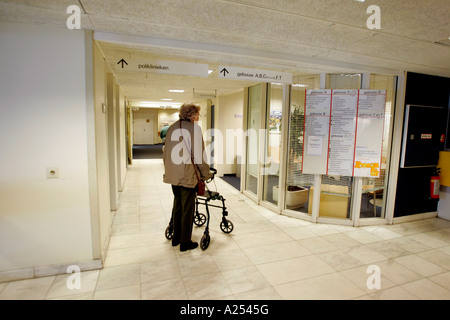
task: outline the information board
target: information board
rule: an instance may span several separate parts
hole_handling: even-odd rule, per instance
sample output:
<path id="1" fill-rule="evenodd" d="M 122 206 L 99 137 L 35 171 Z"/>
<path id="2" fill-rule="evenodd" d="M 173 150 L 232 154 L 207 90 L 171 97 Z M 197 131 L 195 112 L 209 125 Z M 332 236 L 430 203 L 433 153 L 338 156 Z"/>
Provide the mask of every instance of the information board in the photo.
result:
<path id="1" fill-rule="evenodd" d="M 355 150 L 354 176 L 371 177 L 379 177 L 381 165 L 381 156 L 385 117 L 386 90 L 360 90 L 359 96 L 357 130 Z"/>
<path id="2" fill-rule="evenodd" d="M 356 131 L 356 126 L 358 95 L 358 90 L 332 90 L 332 97 L 331 114 L 328 162 L 328 167 L 327 174 L 333 175 L 353 176 L 353 171 L 354 154 Z"/>
<path id="3" fill-rule="evenodd" d="M 360 90 L 356 89 L 342 90 L 307 90 L 305 100 L 305 117 L 302 173 L 368 177 L 379 177 L 380 172 L 386 96 L 386 90 Z"/>
<path id="4" fill-rule="evenodd" d="M 312 172 L 320 174 L 326 174 L 327 168 L 328 143 L 330 122 L 331 90 L 307 90 L 307 94 L 305 98 L 305 123 L 303 137 L 304 137 L 302 171 L 306 173 Z"/>

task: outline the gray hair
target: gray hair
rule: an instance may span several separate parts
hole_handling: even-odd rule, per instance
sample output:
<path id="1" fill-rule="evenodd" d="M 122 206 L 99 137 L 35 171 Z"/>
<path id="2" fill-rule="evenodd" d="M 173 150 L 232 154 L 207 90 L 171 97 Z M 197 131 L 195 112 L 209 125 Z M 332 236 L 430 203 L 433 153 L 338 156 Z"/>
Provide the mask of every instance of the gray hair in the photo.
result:
<path id="1" fill-rule="evenodd" d="M 179 118 L 182 120 L 191 121 L 191 117 L 197 113 L 201 112 L 200 111 L 200 106 L 193 103 L 185 103 L 180 107 Z"/>

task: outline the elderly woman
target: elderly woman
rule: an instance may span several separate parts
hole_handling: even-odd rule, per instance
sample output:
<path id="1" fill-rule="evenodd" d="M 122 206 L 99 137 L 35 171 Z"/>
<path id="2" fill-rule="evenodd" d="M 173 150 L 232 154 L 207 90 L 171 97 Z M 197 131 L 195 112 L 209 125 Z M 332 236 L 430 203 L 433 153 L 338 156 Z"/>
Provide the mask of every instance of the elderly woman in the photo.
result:
<path id="1" fill-rule="evenodd" d="M 170 126 L 167 132 L 163 157 L 165 172 L 163 177 L 163 181 L 172 185 L 172 189 L 174 196 L 172 212 L 173 226 L 173 232 L 172 245 L 176 246 L 180 243 L 180 251 L 184 251 L 195 249 L 199 244 L 191 240 L 194 217 L 195 205 L 195 199 L 197 190 L 198 178 L 205 180 L 212 178 L 209 166 L 203 158 L 204 150 L 204 144 L 200 128 L 195 122 L 199 120 L 200 110 L 200 106 L 190 103 L 184 103 L 180 109 L 179 120 Z"/>

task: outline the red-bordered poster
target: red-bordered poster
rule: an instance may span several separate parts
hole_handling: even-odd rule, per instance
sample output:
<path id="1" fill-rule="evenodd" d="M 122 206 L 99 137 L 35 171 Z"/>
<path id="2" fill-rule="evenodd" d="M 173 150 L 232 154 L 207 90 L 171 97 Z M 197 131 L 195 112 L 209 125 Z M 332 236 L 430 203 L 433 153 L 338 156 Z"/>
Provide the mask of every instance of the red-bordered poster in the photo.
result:
<path id="1" fill-rule="evenodd" d="M 345 90 L 332 89 L 334 90 L 307 90 L 305 101 L 304 147 L 302 161 L 302 173 L 308 173 L 366 177 L 379 177 L 381 164 L 381 157 L 384 125 L 386 94 L 386 90 L 359 90 L 355 89 Z"/>

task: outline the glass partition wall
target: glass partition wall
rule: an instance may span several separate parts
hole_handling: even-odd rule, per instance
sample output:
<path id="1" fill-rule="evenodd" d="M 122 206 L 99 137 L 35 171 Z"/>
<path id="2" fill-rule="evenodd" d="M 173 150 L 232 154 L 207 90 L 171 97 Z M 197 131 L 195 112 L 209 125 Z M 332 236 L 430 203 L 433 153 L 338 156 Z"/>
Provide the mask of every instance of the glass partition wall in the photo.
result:
<path id="1" fill-rule="evenodd" d="M 307 89 L 319 89 L 320 76 L 311 77 L 313 83 L 300 85 L 306 78 L 297 78 L 290 92 L 290 106 L 289 129 L 286 158 L 287 163 L 286 170 L 286 193 L 283 205 L 284 213 L 301 217 L 320 222 L 339 221 L 346 224 L 359 225 L 359 218 L 379 217 L 384 218 L 384 211 L 389 162 L 389 153 L 392 134 L 392 124 L 391 117 L 395 101 L 395 89 L 396 77 L 392 76 L 360 74 L 328 74 L 322 76 L 322 88 L 331 89 L 362 89 L 364 82 L 367 89 L 386 89 L 386 98 L 381 173 L 379 178 L 356 178 L 349 176 L 303 174 L 302 169 L 303 140 L 305 97 Z M 313 202 L 315 185 L 320 191 L 314 207 Z M 316 216 L 311 215 L 316 206 Z M 358 179 L 361 183 L 355 184 Z"/>
<path id="2" fill-rule="evenodd" d="M 351 211 L 353 184 L 354 179 L 350 176 L 332 175 L 322 175 L 319 213 L 319 217 L 326 217 L 350 219 L 352 218 Z M 361 89 L 362 74 L 328 74 L 326 78 L 326 89 Z"/>
<path id="3" fill-rule="evenodd" d="M 259 204 L 260 201 L 268 203 L 275 209 L 278 204 L 281 152 L 282 100 L 283 85 L 279 84 L 263 83 L 248 88 L 248 98 L 246 112 L 246 177 L 245 190 L 247 194 L 256 199 Z"/>
<path id="4" fill-rule="evenodd" d="M 386 192 L 387 188 L 389 167 L 391 139 L 393 120 L 392 122 L 393 108 L 395 103 L 396 89 L 396 77 L 392 76 L 384 75 L 371 74 L 370 79 L 370 89 L 386 89 L 386 99 L 384 125 L 380 174 L 380 178 L 362 178 L 362 193 L 360 214 L 360 218 L 371 218 L 375 217 L 380 218 L 384 218 L 385 214 Z"/>
<path id="5" fill-rule="evenodd" d="M 262 83 L 248 88 L 247 95 L 247 102 L 244 120 L 246 127 L 245 151 L 246 158 L 244 192 L 253 199 L 275 211 L 315 222 L 340 223 L 357 225 L 364 224 L 371 224 L 370 219 L 359 220 L 362 218 L 384 218 L 387 189 L 390 145 L 392 137 L 392 117 L 395 103 L 396 89 L 396 76 L 357 74 L 329 74 L 323 75 L 293 76 L 293 85 L 286 85 Z M 302 172 L 304 142 L 303 138 L 306 89 L 318 89 L 322 87 L 329 89 L 386 89 L 386 96 L 381 173 L 379 178 L 361 178 L 348 176 L 308 174 Z M 315 196 L 315 189 L 321 191 Z"/>
<path id="6" fill-rule="evenodd" d="M 259 134 L 261 127 L 261 107 L 264 99 L 265 85 L 263 88 L 263 84 L 259 84 L 248 88 L 248 103 L 246 116 L 247 120 L 246 150 L 246 165 L 245 186 L 245 190 L 249 192 L 256 197 L 258 196 L 259 164 Z"/>
<path id="7" fill-rule="evenodd" d="M 262 200 L 270 203 L 276 206 L 278 205 L 279 195 L 280 162 L 281 158 L 281 147 L 282 142 L 281 137 L 282 115 L 282 102 L 283 84 L 268 84 L 267 93 L 267 106 L 265 116 L 265 130 L 263 130 L 264 138 L 264 151 L 262 169 L 263 189 Z"/>
<path id="8" fill-rule="evenodd" d="M 302 168 L 303 146 L 303 132 L 305 117 L 304 118 L 306 89 L 318 89 L 320 86 L 320 79 L 319 75 L 311 75 L 313 76 L 294 77 L 294 82 L 291 87 L 290 96 L 288 146 L 287 151 L 287 170 L 285 194 L 285 201 L 284 208 L 290 210 L 307 214 L 311 214 L 314 179 L 314 174 L 302 174 Z"/>

